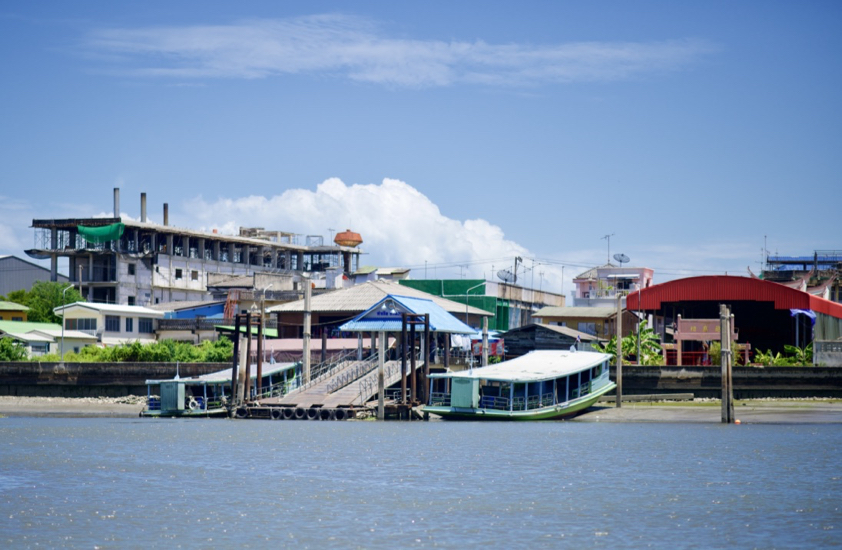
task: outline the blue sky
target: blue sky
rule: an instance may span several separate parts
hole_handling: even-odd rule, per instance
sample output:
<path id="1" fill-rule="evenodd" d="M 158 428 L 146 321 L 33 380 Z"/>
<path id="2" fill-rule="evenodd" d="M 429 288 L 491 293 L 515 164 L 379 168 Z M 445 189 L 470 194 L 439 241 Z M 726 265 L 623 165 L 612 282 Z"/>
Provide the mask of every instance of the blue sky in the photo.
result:
<path id="1" fill-rule="evenodd" d="M 5 2 L 0 8 L 0 60 L 4 82 L 0 89 L 0 254 L 18 254 L 33 246 L 32 218 L 103 216 L 112 211 L 112 188 L 120 187 L 122 214 L 138 218 L 140 192 L 148 193 L 150 219 L 161 222 L 162 203 L 169 203 L 171 225 L 229 231 L 249 225 L 324 236 L 348 227 L 363 234 L 367 264 L 412 266 L 415 278 L 428 277 L 489 276 L 521 255 L 538 287 L 559 291 L 563 279 L 606 261 L 608 233 L 612 253 L 624 252 L 634 264 L 655 268 L 657 282 L 690 275 L 758 271 L 764 241 L 772 253 L 799 254 L 842 247 L 838 220 L 842 139 L 842 5 L 837 2 L 238 2 Z"/>

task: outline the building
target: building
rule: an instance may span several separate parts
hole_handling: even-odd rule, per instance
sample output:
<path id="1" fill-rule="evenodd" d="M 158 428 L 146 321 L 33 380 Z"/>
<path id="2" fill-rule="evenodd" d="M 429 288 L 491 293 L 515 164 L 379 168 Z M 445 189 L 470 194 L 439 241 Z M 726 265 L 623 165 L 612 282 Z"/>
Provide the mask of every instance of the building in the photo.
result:
<path id="1" fill-rule="evenodd" d="M 797 256 L 767 255 L 765 268 L 761 273 L 760 279 L 775 282 L 813 294 L 838 303 L 842 302 L 842 250 L 815 250 L 812 255 L 804 256 Z"/>
<path id="2" fill-rule="evenodd" d="M 0 320 L 5 321 L 27 321 L 27 319 L 29 308 L 26 306 L 12 302 L 4 301 L 0 301 Z"/>
<path id="3" fill-rule="evenodd" d="M 578 351 L 593 351 L 593 344 L 600 342 L 597 337 L 563 326 L 557 326 L 535 323 L 498 334 L 499 338 L 504 340 L 507 359 L 520 356 L 535 350 L 568 350 L 574 345 Z"/>
<path id="4" fill-rule="evenodd" d="M 65 331 L 76 330 L 96 337 L 97 343 L 109 346 L 130 343 L 136 341 L 143 343 L 150 343 L 156 341 L 155 325 L 158 319 L 164 318 L 164 312 L 138 306 L 131 306 L 83 302 L 78 302 L 54 308 L 54 312 L 63 318 Z"/>
<path id="5" fill-rule="evenodd" d="M 609 339 L 616 334 L 616 307 L 595 307 L 573 306 L 571 307 L 546 307 L 536 312 L 534 316 L 541 323 L 553 326 L 566 327 L 593 336 L 599 339 Z M 623 336 L 629 336 L 636 328 L 637 317 L 631 312 L 623 310 Z"/>
<path id="6" fill-rule="evenodd" d="M 11 292 L 21 290 L 29 291 L 36 281 L 48 281 L 53 280 L 61 282 L 68 282 L 68 277 L 61 275 L 57 275 L 55 279 L 51 279 L 51 274 L 50 270 L 36 264 L 11 255 L 0 256 L 0 296 L 6 296 Z"/>
<path id="7" fill-rule="evenodd" d="M 774 353 L 785 353 L 785 344 L 805 348 L 811 341 L 815 344 L 814 357 L 822 343 L 836 344 L 842 336 L 842 305 L 782 284 L 751 277 L 721 276 L 702 276 L 675 280 L 653 286 L 628 296 L 628 309 L 641 311 L 654 317 L 656 331 L 661 332 L 663 341 L 667 341 L 667 327 L 673 326 L 680 316 L 683 321 L 698 319 L 719 319 L 721 303 L 728 305 L 734 318 L 735 331 L 738 336 L 737 343 L 750 345 L 751 350 L 770 350 Z M 681 364 L 692 364 L 683 360 Z"/>
<path id="8" fill-rule="evenodd" d="M 446 311 L 463 320 L 467 317 L 473 326 L 480 324 L 483 317 L 491 317 L 491 313 L 482 308 L 470 306 L 442 297 L 424 292 L 408 286 L 386 281 L 372 281 L 344 289 L 336 290 L 313 296 L 310 304 L 312 331 L 312 336 L 319 337 L 324 331 L 330 336 L 340 336 L 339 326 L 369 309 L 389 295 L 431 300 Z M 266 310 L 277 317 L 278 336 L 282 338 L 300 338 L 303 333 L 304 300 L 300 300 L 267 308 Z"/>
<path id="9" fill-rule="evenodd" d="M 78 352 L 83 346 L 96 344 L 96 337 L 80 331 L 72 330 L 65 330 L 63 334 L 61 325 L 50 323 L 39 323 L 20 321 L 0 321 L 0 337 L 6 337 L 11 338 L 23 345 L 31 358 L 51 353 L 60 354 L 62 342 L 66 351 L 73 351 Z"/>
<path id="10" fill-rule="evenodd" d="M 559 307 L 565 304 L 565 296 L 549 292 L 526 288 L 510 283 L 487 281 L 479 279 L 465 279 L 443 280 L 435 279 L 413 280 L 399 280 L 400 285 L 412 288 L 459 303 L 482 309 L 490 313 L 488 330 L 505 331 L 531 323 L 534 315 L 541 308 L 547 306 Z M 481 330 L 481 325 L 476 323 L 481 319 L 469 319 L 471 325 Z"/>
<path id="11" fill-rule="evenodd" d="M 26 252 L 31 258 L 51 260 L 50 280 L 59 280 L 58 258 L 68 258 L 70 281 L 80 285 L 82 295 L 90 302 L 126 305 L 145 305 L 182 300 L 192 301 L 210 299 L 211 293 L 207 286 L 210 274 L 242 275 L 249 276 L 259 272 L 274 272 L 291 276 L 294 286 L 300 285 L 301 275 L 322 276 L 329 269 L 339 269 L 348 275 L 358 268 L 360 250 L 354 246 L 325 245 L 321 236 L 304 236 L 278 231 L 267 231 L 262 228 L 240 228 L 239 234 L 234 236 L 174 227 L 169 224 L 168 205 L 164 204 L 163 225 L 148 222 L 146 212 L 146 193 L 141 193 L 140 221 L 120 218 L 50 219 L 33 219 L 36 247 Z M 119 189 L 114 189 L 114 212 L 119 212 Z"/>
<path id="12" fill-rule="evenodd" d="M 654 272 L 651 268 L 639 267 L 620 267 L 608 263 L 602 266 L 592 268 L 582 273 L 573 279 L 575 288 L 573 296 L 573 307 L 616 307 L 617 296 L 623 297 L 623 306 L 625 306 L 625 297 L 630 293 L 652 285 Z"/>

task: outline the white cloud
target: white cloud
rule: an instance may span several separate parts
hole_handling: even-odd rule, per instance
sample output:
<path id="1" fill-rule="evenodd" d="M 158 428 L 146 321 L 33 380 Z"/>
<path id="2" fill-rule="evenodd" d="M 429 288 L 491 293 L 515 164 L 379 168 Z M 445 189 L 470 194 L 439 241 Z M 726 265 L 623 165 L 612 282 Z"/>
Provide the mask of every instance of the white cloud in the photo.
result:
<path id="1" fill-rule="evenodd" d="M 360 247 L 370 255 L 363 256 L 363 263 L 385 266 L 415 266 L 413 276 L 423 278 L 423 267 L 427 261 L 430 278 L 435 268 L 439 276 L 453 277 L 462 274 L 473 277 L 491 276 L 491 267 L 496 259 L 497 269 L 510 265 L 514 257 L 531 255 L 526 248 L 506 238 L 502 228 L 482 219 L 460 221 L 445 217 L 431 200 L 407 183 L 393 179 L 384 179 L 380 185 L 347 185 L 337 178 L 331 178 L 318 185 L 315 190 L 290 189 L 272 197 L 251 196 L 240 198 L 222 198 L 210 203 L 200 197 L 184 205 L 188 216 L 205 230 L 218 229 L 224 233 L 235 234 L 240 226 L 246 226 L 327 236 L 329 228 L 338 231 L 350 229 L 361 234 L 364 242 Z"/>
<path id="2" fill-rule="evenodd" d="M 121 66 L 120 71 L 139 76 L 189 78 L 262 78 L 284 74 L 314 73 L 345 77 L 352 80 L 395 86 L 429 87 L 468 83 L 497 86 L 527 86 L 550 82 L 598 81 L 623 79 L 648 72 L 681 68 L 716 49 L 702 40 L 673 40 L 657 42 L 580 42 L 543 45 L 519 44 L 498 45 L 481 42 L 400 39 L 387 36 L 370 20 L 353 16 L 330 14 L 286 19 L 251 19 L 227 25 L 101 29 L 87 36 L 87 45 L 98 58 Z"/>

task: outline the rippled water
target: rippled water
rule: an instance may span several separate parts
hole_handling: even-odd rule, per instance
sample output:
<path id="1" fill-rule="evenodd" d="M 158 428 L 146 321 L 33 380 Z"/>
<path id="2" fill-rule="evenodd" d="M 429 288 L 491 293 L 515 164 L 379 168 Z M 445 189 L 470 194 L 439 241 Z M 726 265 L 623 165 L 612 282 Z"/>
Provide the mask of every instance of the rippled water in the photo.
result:
<path id="1" fill-rule="evenodd" d="M 821 548 L 842 545 L 842 427 L 838 425 L 779 425 L 609 424 L 601 423 L 295 422 L 199 420 L 16 418 L 0 418 L 0 547 L 206 548 L 233 547 L 358 548 L 438 547 L 533 548 Z"/>

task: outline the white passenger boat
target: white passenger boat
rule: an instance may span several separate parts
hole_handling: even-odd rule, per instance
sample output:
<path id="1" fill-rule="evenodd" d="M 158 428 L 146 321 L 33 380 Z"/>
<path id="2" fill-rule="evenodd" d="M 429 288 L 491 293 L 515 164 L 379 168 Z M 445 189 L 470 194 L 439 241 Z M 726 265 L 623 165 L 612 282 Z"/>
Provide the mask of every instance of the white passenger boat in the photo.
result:
<path id="1" fill-rule="evenodd" d="M 423 411 L 450 419 L 531 420 L 555 419 L 573 416 L 589 408 L 603 395 L 616 388 L 616 384 L 609 379 L 609 362 L 613 357 L 607 354 L 581 351 L 538 350 L 517 358 L 497 364 L 465 371 L 430 374 L 430 399 Z"/>

